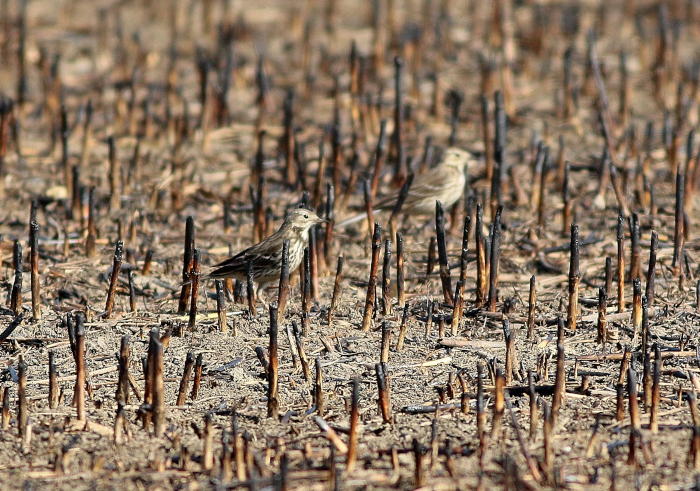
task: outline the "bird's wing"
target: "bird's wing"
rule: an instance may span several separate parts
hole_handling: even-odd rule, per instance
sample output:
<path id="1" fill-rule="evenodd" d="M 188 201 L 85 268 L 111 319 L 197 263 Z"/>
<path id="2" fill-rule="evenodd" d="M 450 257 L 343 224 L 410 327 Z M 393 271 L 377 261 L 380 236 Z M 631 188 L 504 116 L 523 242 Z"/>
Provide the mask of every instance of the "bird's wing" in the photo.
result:
<path id="1" fill-rule="evenodd" d="M 367 213 L 359 213 L 335 225 L 335 227 L 341 229 L 353 223 L 359 222 L 367 217 Z M 379 213 L 380 209 L 373 209 L 373 214 Z"/>
<path id="2" fill-rule="evenodd" d="M 249 260 L 252 262 L 253 273 L 276 267 L 280 264 L 280 257 L 281 251 L 269 251 L 269 253 L 261 253 L 253 246 L 230 258 L 214 266 L 214 269 L 209 273 L 209 277 L 214 278 L 224 278 L 236 276 L 240 276 L 245 277 L 247 269 L 247 264 Z"/>

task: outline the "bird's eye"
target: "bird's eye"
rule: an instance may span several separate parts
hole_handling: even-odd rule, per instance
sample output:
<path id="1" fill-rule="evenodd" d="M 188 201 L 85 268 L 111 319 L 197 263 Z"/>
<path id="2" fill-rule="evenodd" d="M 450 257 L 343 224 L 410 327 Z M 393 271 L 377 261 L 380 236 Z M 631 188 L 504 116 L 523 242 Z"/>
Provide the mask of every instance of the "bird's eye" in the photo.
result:
<path id="1" fill-rule="evenodd" d="M 308 215 L 308 214 L 304 214 L 303 216 L 306 220 L 307 219 L 309 218 Z"/>

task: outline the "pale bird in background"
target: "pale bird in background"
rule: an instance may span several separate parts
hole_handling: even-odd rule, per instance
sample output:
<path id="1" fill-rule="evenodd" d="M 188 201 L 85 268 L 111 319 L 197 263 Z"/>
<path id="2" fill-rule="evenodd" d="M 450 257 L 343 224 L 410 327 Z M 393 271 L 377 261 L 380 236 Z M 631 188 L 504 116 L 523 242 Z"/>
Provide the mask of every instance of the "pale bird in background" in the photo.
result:
<path id="1" fill-rule="evenodd" d="M 434 215 L 435 211 L 436 201 L 440 201 L 445 209 L 449 208 L 460 199 L 464 192 L 468 163 L 476 161 L 474 156 L 469 152 L 455 147 L 450 147 L 445 151 L 441 161 L 437 166 L 422 174 L 416 175 L 401 209 L 402 215 Z M 373 213 L 393 209 L 400 194 L 396 193 L 373 204 Z M 338 224 L 339 228 L 366 218 L 366 214 L 358 214 Z"/>
<path id="2" fill-rule="evenodd" d="M 303 259 L 303 252 L 309 237 L 309 230 L 314 226 L 325 221 L 312 212 L 306 209 L 294 209 L 288 213 L 281 226 L 275 233 L 258 243 L 246 249 L 232 257 L 214 266 L 207 278 L 216 280 L 229 278 L 243 281 L 247 281 L 247 264 L 251 260 L 253 279 L 257 282 L 259 290 L 270 284 L 279 280 L 281 272 L 283 241 L 289 238 L 289 267 L 290 273 L 295 271 L 300 265 Z"/>

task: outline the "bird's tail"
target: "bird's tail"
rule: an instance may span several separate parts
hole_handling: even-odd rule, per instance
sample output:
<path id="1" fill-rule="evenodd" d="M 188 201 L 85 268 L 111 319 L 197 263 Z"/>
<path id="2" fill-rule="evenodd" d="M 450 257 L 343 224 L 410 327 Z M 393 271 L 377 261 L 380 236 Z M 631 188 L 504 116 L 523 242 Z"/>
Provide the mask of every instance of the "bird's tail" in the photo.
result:
<path id="1" fill-rule="evenodd" d="M 336 228 L 343 228 L 353 223 L 359 222 L 367 217 L 367 213 L 360 213 L 353 216 L 335 225 Z M 373 210 L 373 215 L 378 213 L 382 210 L 376 209 Z"/>

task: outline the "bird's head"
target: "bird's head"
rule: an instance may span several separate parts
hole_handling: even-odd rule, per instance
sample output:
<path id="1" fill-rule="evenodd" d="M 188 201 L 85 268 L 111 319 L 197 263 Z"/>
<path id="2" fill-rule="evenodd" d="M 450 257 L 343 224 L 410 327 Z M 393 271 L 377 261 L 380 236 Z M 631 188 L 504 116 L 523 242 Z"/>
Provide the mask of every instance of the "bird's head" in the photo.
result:
<path id="1" fill-rule="evenodd" d="M 473 157 L 471 153 L 467 151 L 455 147 L 451 147 L 446 149 L 443 157 L 443 161 L 442 165 L 451 166 L 459 169 L 464 170 L 468 163 Z"/>
<path id="2" fill-rule="evenodd" d="M 306 233 L 315 225 L 325 221 L 319 217 L 312 211 L 300 208 L 299 209 L 295 209 L 289 212 L 285 218 L 284 225 L 300 233 Z"/>

